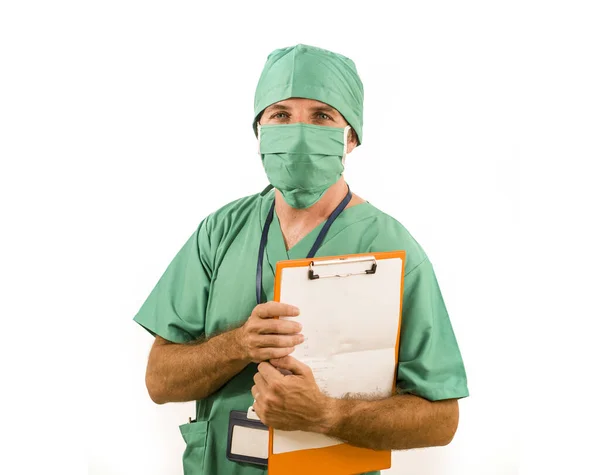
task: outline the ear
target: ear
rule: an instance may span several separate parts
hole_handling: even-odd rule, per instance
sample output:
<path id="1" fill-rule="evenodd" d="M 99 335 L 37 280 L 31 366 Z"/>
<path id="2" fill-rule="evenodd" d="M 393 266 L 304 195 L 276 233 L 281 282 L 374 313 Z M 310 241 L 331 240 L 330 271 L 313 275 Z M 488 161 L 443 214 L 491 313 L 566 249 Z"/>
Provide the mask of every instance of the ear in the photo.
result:
<path id="1" fill-rule="evenodd" d="M 347 146 L 347 154 L 350 154 L 358 144 L 358 138 L 356 133 L 354 129 L 350 127 L 350 131 Z"/>
<path id="2" fill-rule="evenodd" d="M 256 118 L 256 119 L 253 125 L 254 132 L 257 137 L 258 137 L 258 133 L 257 126 L 260 125 L 261 125 L 261 120 L 264 113 L 264 110 L 260 112 Z"/>

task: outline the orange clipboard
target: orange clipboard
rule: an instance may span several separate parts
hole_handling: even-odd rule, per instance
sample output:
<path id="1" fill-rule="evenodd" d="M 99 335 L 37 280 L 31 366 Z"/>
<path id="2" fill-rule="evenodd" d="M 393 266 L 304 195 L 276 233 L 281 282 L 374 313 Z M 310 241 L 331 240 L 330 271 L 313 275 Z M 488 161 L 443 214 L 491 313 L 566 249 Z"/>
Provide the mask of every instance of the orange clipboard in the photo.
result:
<path id="1" fill-rule="evenodd" d="M 268 471 L 269 475 L 303 475 L 307 473 L 314 475 L 349 475 L 391 468 L 391 450 L 384 450 L 380 451 L 352 446 L 346 443 L 325 447 L 296 450 L 283 453 L 274 453 L 274 429 L 269 427 L 269 444 Z M 400 296 L 398 304 L 398 317 L 393 384 L 391 390 L 391 394 L 395 394 L 396 388 L 396 378 L 400 340 L 404 278 L 405 251 L 391 251 L 317 258 L 281 261 L 276 264 L 276 272 L 274 288 L 274 300 L 280 302 L 282 290 L 282 276 L 286 269 L 301 267 L 307 268 L 307 280 L 314 280 L 327 277 L 349 277 L 360 274 L 374 274 L 382 260 L 391 259 L 401 259 L 400 284 Z M 362 271 L 349 274 L 328 275 L 322 271 L 326 267 L 318 268 L 322 263 L 323 267 L 329 263 L 362 262 L 366 264 Z M 375 261 L 373 266 L 369 259 Z M 315 271 L 319 268 L 319 274 Z M 295 302 L 285 302 L 291 304 Z"/>

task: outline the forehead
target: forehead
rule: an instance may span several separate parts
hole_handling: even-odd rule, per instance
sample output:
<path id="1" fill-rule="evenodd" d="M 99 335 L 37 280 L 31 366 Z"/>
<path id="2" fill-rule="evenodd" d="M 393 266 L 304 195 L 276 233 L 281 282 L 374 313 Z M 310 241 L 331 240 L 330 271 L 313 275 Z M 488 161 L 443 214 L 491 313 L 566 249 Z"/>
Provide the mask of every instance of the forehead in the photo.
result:
<path id="1" fill-rule="evenodd" d="M 270 105 L 264 110 L 277 109 L 314 109 L 334 111 L 339 113 L 336 109 L 325 103 L 316 100 L 303 98 L 290 98 Z"/>

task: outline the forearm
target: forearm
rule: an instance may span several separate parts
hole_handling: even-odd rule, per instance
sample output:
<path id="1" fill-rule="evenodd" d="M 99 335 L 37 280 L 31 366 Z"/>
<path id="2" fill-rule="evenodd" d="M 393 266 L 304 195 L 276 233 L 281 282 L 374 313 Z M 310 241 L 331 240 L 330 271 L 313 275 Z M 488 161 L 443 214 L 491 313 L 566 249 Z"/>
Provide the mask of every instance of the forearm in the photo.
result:
<path id="1" fill-rule="evenodd" d="M 329 411 L 321 432 L 345 441 L 355 446 L 380 450 L 396 450 L 447 445 L 452 440 L 458 424 L 458 405 L 455 399 L 433 402 L 411 395 L 398 395 L 383 400 L 371 401 L 344 399 L 329 399 Z"/>
<path id="2" fill-rule="evenodd" d="M 205 398 L 214 392 L 242 370 L 251 361 L 245 356 L 240 344 L 237 329 L 220 334 L 205 341 L 186 344 L 163 343 L 154 345 L 149 358 L 146 376 L 146 383 L 150 396 L 154 402 L 158 403 L 191 401 Z"/>

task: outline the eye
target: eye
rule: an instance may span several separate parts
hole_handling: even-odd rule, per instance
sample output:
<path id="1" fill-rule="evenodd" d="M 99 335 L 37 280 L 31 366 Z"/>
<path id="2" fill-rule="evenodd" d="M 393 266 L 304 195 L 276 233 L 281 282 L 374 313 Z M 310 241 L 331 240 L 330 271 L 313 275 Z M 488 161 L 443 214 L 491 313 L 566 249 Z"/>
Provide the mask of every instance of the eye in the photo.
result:
<path id="1" fill-rule="evenodd" d="M 269 117 L 272 119 L 284 119 L 289 118 L 289 114 L 288 114 L 285 112 L 278 112 Z"/>
<path id="2" fill-rule="evenodd" d="M 317 118 L 321 120 L 333 120 L 330 116 L 324 113 L 318 113 Z"/>

